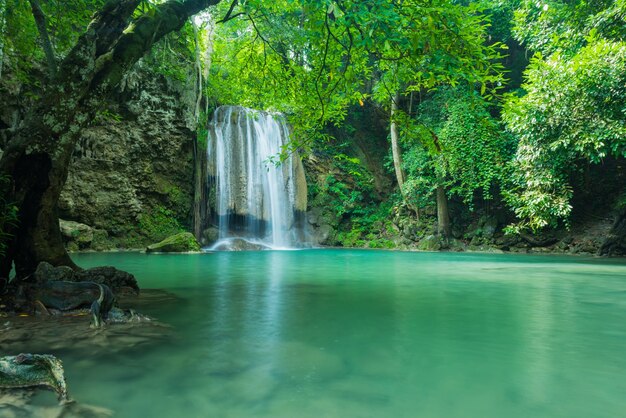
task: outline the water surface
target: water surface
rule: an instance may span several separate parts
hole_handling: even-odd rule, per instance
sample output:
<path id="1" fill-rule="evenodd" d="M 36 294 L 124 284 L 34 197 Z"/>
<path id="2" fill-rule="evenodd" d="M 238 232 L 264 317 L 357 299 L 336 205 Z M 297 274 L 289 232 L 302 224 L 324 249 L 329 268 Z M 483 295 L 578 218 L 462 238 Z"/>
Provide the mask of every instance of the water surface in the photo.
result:
<path id="1" fill-rule="evenodd" d="M 626 417 L 626 262 L 564 257 L 339 250 L 305 250 L 217 253 L 198 255 L 154 255 L 122 253 L 74 255 L 75 260 L 84 267 L 109 264 L 136 274 L 142 288 L 164 288 L 178 297 L 174 301 L 146 303 L 143 312 L 175 327 L 175 337 L 89 360 L 90 353 L 62 352 L 71 393 L 79 401 L 114 409 L 119 417 L 475 417 Z"/>

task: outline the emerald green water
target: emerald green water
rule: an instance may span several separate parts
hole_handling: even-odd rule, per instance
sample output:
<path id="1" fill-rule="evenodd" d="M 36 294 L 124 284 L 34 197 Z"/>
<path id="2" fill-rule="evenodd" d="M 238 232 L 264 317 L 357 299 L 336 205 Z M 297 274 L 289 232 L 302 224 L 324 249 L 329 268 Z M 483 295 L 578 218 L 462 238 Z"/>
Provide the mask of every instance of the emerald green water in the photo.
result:
<path id="1" fill-rule="evenodd" d="M 279 252 L 239 252 L 196 255 L 86 254 L 74 256 L 80 266 L 113 265 L 134 273 L 143 288 L 163 288 L 180 297 L 180 301 L 143 305 L 143 311 L 174 327 L 174 338 L 99 358 L 86 363 L 89 353 L 60 353 L 65 363 L 70 391 L 76 400 L 113 409 L 119 417 L 579 417 L 626 417 L 626 262 L 560 257 L 341 250 L 308 250 Z"/>

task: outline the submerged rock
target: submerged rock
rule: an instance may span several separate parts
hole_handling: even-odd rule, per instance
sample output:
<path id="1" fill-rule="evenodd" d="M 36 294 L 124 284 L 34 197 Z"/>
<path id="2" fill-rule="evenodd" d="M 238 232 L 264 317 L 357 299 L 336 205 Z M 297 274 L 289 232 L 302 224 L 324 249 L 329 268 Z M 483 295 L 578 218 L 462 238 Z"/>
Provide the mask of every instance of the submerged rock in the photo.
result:
<path id="1" fill-rule="evenodd" d="M 55 357 L 51 355 L 23 354 L 15 356 L 0 357 L 0 387 L 5 389 L 18 388 L 46 387 L 56 392 L 60 401 L 68 401 L 68 396 L 62 363 Z"/>
<path id="2" fill-rule="evenodd" d="M 115 299 L 111 291 L 107 285 L 90 282 L 49 281 L 45 283 L 40 283 L 27 289 L 28 299 L 31 301 L 43 312 L 49 314 L 48 309 L 56 309 L 62 311 L 67 311 L 76 309 L 82 307 L 89 307 L 93 320 L 93 325 L 97 327 L 101 326 L 108 317 L 109 312 L 113 306 Z"/>
<path id="3" fill-rule="evenodd" d="M 16 389 L 0 389 L 0 417 L 7 418 L 106 418 L 114 416 L 113 411 L 105 408 L 83 404 L 74 401 L 57 403 L 47 402 L 36 396 L 38 391 L 34 388 L 18 388 Z"/>
<path id="4" fill-rule="evenodd" d="M 188 232 L 183 232 L 171 236 L 158 243 L 148 246 L 145 252 L 181 252 L 200 251 L 200 245 L 192 233 Z"/>
<path id="5" fill-rule="evenodd" d="M 158 347 L 171 342 L 175 332 L 172 328 L 153 318 L 125 309 L 112 308 L 107 327 L 93 328 L 87 326 L 86 320 L 90 310 L 84 309 L 63 312 L 58 311 L 49 316 L 14 316 L 3 318 L 0 324 L 0 353 L 19 352 L 26 349 L 35 352 L 53 352 L 74 353 L 74 355 L 85 355 L 85 361 L 90 360 L 95 361 L 102 356 L 139 349 L 144 353 L 152 347 Z M 179 300 L 167 298 L 164 303 L 179 303 Z"/>

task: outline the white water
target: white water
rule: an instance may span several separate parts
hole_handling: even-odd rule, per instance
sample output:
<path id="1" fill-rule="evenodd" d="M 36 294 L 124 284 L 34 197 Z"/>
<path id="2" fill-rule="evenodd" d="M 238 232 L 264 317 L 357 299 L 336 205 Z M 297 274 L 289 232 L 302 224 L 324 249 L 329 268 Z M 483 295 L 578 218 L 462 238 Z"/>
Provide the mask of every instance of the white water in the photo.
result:
<path id="1" fill-rule="evenodd" d="M 296 220 L 296 210 L 306 208 L 298 208 L 297 196 L 306 195 L 306 191 L 298 190 L 298 176 L 303 174 L 301 163 L 297 156 L 292 155 L 277 166 L 271 159 L 277 160 L 280 153 L 289 142 L 289 131 L 284 119 L 267 113 L 236 106 L 223 106 L 216 109 L 209 130 L 208 161 L 209 172 L 215 179 L 216 195 L 215 210 L 218 222 L 219 240 L 212 247 L 220 249 L 229 248 L 236 237 L 240 243 L 246 242 L 273 248 L 290 248 L 299 245 L 301 240 Z"/>

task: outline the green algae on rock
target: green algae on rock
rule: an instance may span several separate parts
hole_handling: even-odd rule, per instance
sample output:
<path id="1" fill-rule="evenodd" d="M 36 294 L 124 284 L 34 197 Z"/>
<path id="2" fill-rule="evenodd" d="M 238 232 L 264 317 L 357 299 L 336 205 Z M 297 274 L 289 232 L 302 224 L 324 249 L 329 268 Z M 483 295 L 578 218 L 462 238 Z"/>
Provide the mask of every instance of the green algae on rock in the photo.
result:
<path id="1" fill-rule="evenodd" d="M 171 236 L 158 243 L 153 244 L 147 247 L 146 252 L 181 252 L 200 251 L 200 245 L 194 236 L 189 232 L 183 232 Z"/>
<path id="2" fill-rule="evenodd" d="M 68 401 L 68 396 L 63 367 L 61 361 L 52 355 L 24 354 L 20 354 L 15 356 L 0 357 L 0 388 L 21 388 L 44 387 L 54 390 L 57 394 L 60 401 Z"/>

